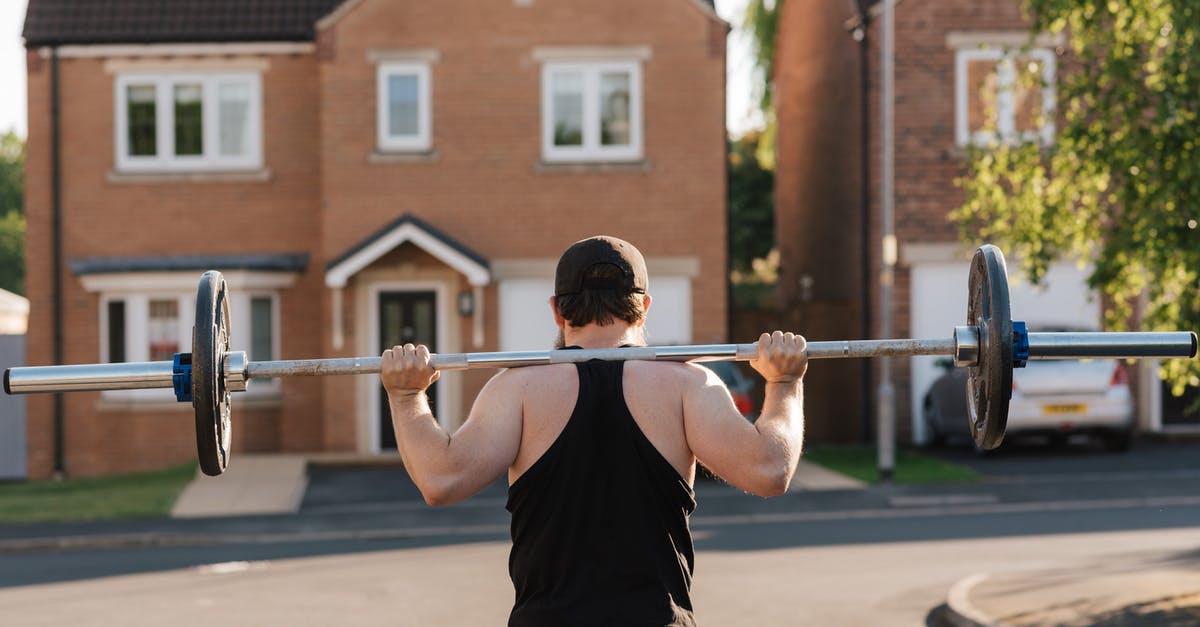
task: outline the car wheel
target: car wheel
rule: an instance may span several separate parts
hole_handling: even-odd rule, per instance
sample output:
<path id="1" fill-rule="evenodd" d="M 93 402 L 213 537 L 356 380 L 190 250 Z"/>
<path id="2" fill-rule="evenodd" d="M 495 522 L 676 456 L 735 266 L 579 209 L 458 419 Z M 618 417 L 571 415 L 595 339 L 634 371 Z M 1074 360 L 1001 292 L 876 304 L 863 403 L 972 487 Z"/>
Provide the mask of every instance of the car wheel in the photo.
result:
<path id="1" fill-rule="evenodd" d="M 1122 431 L 1112 431 L 1103 433 L 1101 436 L 1105 450 L 1112 452 L 1126 452 L 1131 448 L 1132 440 L 1132 432 L 1127 429 Z"/>

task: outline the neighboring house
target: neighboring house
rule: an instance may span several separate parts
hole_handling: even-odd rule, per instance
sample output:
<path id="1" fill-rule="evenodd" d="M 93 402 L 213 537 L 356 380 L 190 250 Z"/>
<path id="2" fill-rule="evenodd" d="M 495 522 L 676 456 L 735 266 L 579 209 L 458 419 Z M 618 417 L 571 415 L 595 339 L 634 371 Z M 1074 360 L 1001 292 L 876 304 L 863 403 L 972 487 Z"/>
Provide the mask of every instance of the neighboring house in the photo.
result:
<path id="1" fill-rule="evenodd" d="M 64 363 L 161 360 L 190 347 L 194 293 L 202 269 L 223 270 L 232 294 L 232 344 L 255 360 L 376 355 L 392 343 L 420 341 L 439 353 L 548 348 L 556 335 L 548 306 L 556 257 L 571 241 L 602 232 L 634 241 L 647 257 L 654 299 L 648 329 L 655 343 L 723 342 L 727 327 L 724 90 L 726 26 L 704 0 L 555 1 L 225 0 L 30 0 L 24 35 L 28 53 L 29 129 L 26 175 L 27 259 L 31 319 L 27 363 L 53 362 L 53 210 L 61 210 Z M 377 376 L 262 381 L 234 398 L 234 451 L 385 452 L 395 446 Z M 162 467 L 194 458 L 191 406 L 176 403 L 168 390 L 64 394 L 62 464 L 74 476 Z M 49 396 L 29 397 L 29 476 L 48 476 L 56 465 L 54 404 Z M 492 372 L 445 374 L 432 393 L 438 417 L 451 429 L 461 423 L 476 393 Z"/>
<path id="2" fill-rule="evenodd" d="M 0 480 L 24 479 L 27 473 L 26 462 L 26 430 L 25 397 L 0 395 Z M 19 295 L 0 288 L 0 368 L 6 369 L 25 365 L 24 356 L 25 339 L 29 310 L 29 300 Z"/>
<path id="3" fill-rule="evenodd" d="M 965 175 L 967 145 L 1000 136 L 1034 139 L 1048 145 L 1054 141 L 1055 78 L 1065 40 L 1044 36 L 1032 39 L 1018 1 L 979 2 L 975 0 L 902 0 L 895 5 L 894 203 L 898 257 L 892 316 L 896 337 L 949 337 L 953 326 L 965 324 L 968 264 L 974 247 L 962 244 L 948 214 L 964 201 L 954 179 Z M 812 339 L 849 339 L 879 335 L 880 204 L 879 3 L 790 0 L 783 5 L 777 51 L 775 83 L 778 125 L 776 186 L 781 298 L 785 308 L 806 312 L 804 332 Z M 1013 316 L 1031 324 L 1098 328 L 1101 322 L 1099 299 L 1085 288 L 1083 273 L 1070 262 L 1054 266 L 1047 280 L 1049 291 L 1034 290 L 1012 277 Z M 860 438 L 872 430 L 874 416 L 863 422 L 864 399 L 875 397 L 878 367 L 866 384 L 858 367 L 838 366 L 807 391 L 811 432 L 845 440 Z M 893 359 L 900 441 L 925 441 L 920 406 L 926 391 L 939 372 L 931 357 Z M 863 58 L 867 84 L 868 174 L 863 177 Z M 1140 425 L 1154 429 L 1163 422 L 1152 402 L 1145 402 Z M 1156 395 L 1159 387 L 1143 372 L 1143 387 Z M 858 10 L 864 6 L 871 18 L 864 33 Z"/>

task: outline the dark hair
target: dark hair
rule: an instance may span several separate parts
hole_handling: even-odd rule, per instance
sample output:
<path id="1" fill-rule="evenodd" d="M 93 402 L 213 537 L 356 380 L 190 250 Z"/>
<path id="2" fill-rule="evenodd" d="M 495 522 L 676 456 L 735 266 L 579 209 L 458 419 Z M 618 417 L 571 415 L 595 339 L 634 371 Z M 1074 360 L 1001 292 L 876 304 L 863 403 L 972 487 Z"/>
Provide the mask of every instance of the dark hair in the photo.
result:
<path id="1" fill-rule="evenodd" d="M 644 294 L 620 289 L 584 289 L 576 294 L 564 294 L 556 297 L 556 306 L 560 315 L 573 327 L 582 327 L 592 322 L 606 327 L 616 318 L 631 324 L 635 324 L 644 318 L 643 300 Z M 596 264 L 585 271 L 585 280 L 619 281 L 623 275 L 620 267 L 610 264 Z"/>

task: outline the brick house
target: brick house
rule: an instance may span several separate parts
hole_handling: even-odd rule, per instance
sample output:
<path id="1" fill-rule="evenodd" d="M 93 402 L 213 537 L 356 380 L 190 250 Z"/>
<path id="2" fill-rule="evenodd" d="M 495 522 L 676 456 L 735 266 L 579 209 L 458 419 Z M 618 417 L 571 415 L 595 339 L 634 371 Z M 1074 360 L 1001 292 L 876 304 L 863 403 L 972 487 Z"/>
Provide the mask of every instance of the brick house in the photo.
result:
<path id="1" fill-rule="evenodd" d="M 980 2 L 972 0 L 897 0 L 895 5 L 894 98 L 895 173 L 894 202 L 898 256 L 892 315 L 896 337 L 944 337 L 965 320 L 968 266 L 974 247 L 962 244 L 947 214 L 962 204 L 963 194 L 953 181 L 966 174 L 967 145 L 1002 134 L 1052 144 L 1055 136 L 1055 75 L 1064 62 L 1065 39 L 1045 35 L 1032 38 L 1018 1 Z M 781 262 L 779 288 L 783 309 L 793 311 L 810 339 L 877 337 L 880 254 L 879 0 L 840 2 L 791 0 L 783 5 L 774 76 L 778 123 L 776 191 L 778 240 Z M 845 440 L 862 438 L 873 429 L 873 409 L 861 401 L 874 397 L 876 377 L 862 375 L 862 365 L 838 364 L 828 369 L 821 363 L 806 398 L 812 431 Z M 1046 291 L 1033 289 L 1014 273 L 1010 278 L 1013 313 L 1033 326 L 1100 327 L 1101 299 L 1085 287 L 1084 273 L 1070 261 L 1051 266 Z M 925 392 L 941 371 L 930 356 L 893 360 L 899 440 L 922 443 L 926 436 L 921 414 Z M 1165 394 L 1150 361 L 1144 361 L 1130 381 L 1136 395 L 1137 428 L 1152 431 L 1196 430 L 1196 420 L 1182 411 L 1189 401 Z M 864 173 L 864 120 L 867 158 Z"/>
<path id="2" fill-rule="evenodd" d="M 135 0 L 30 0 L 24 33 L 28 68 L 29 127 L 26 186 L 28 292 L 31 304 L 27 362 L 54 362 L 54 214 L 58 211 L 63 363 L 160 360 L 189 349 L 195 285 L 204 268 L 223 270 L 232 294 L 233 345 L 254 359 L 371 356 L 392 343 L 420 340 L 442 353 L 547 347 L 555 335 L 547 304 L 556 257 L 569 242 L 602 231 L 634 241 L 647 257 L 654 300 L 648 330 L 655 343 L 724 342 L 727 328 L 724 90 L 726 26 L 704 0 L 409 2 L 398 0 L 198 0 L 147 3 Z M 261 381 L 234 399 L 234 451 L 386 453 L 394 444 L 376 376 Z M 168 390 L 63 394 L 61 464 L 74 476 L 156 468 L 194 458 L 190 406 L 175 403 Z M 39 395 L 28 400 L 28 476 L 48 476 L 56 467 L 54 398 Z M 447 373 L 432 391 L 439 419 L 453 429 L 490 372 Z"/>
<path id="3" fill-rule="evenodd" d="M 895 174 L 894 203 L 898 257 L 892 316 L 897 337 L 945 337 L 965 319 L 968 263 L 974 247 L 962 244 L 947 214 L 962 204 L 963 194 L 953 181 L 965 174 L 966 146 L 997 134 L 1028 137 L 1049 145 L 1054 139 L 1054 115 L 1055 76 L 1066 41 L 1045 35 L 1032 39 L 1018 2 L 977 2 L 973 0 L 899 0 L 895 6 Z M 777 54 L 775 84 L 778 120 L 777 225 L 781 257 L 780 296 L 785 307 L 802 311 L 807 335 L 818 340 L 877 336 L 880 256 L 879 11 L 878 0 L 843 2 L 795 0 L 783 4 Z M 1044 294 L 1013 278 L 1012 307 L 1016 317 L 1037 326 L 1099 327 L 1101 315 L 1099 300 L 1085 288 L 1083 274 L 1072 262 L 1053 266 Z M 861 377 L 861 366 L 838 365 L 821 385 L 810 385 L 808 413 L 842 439 L 862 438 L 873 429 L 873 409 L 861 400 L 874 397 L 876 376 Z M 921 414 L 925 392 L 941 371 L 930 356 L 893 360 L 899 441 L 922 442 L 926 436 Z M 1165 420 L 1148 364 L 1141 372 L 1140 427 L 1159 429 Z M 867 173 L 863 171 L 864 116 L 867 130 Z M 1041 78 L 1045 88 L 1023 78 Z"/>

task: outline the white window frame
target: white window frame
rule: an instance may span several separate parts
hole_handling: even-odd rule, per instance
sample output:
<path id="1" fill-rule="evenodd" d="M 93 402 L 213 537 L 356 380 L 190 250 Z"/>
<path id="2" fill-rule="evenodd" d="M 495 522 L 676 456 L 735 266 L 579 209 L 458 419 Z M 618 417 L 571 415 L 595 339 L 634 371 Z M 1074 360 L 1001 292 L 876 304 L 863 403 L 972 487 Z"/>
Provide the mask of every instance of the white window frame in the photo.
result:
<path id="1" fill-rule="evenodd" d="M 179 313 L 178 328 L 179 352 L 191 352 L 192 316 L 188 315 L 194 311 L 194 294 L 182 291 L 127 291 L 105 292 L 100 299 L 100 363 L 108 363 L 110 358 L 108 306 L 111 301 L 125 301 L 124 351 L 126 363 L 149 361 L 149 302 L 156 300 L 177 300 Z M 170 390 L 154 389 L 133 390 L 106 390 L 101 392 L 101 399 L 109 400 L 154 402 L 172 399 Z"/>
<path id="2" fill-rule="evenodd" d="M 609 162 L 638 161 L 643 158 L 643 106 L 642 63 L 636 60 L 614 60 L 589 61 L 545 61 L 542 66 L 541 78 L 542 158 L 544 162 Z M 556 72 L 580 72 L 583 76 L 583 144 L 579 146 L 558 146 L 554 144 L 553 94 L 550 76 Z M 628 72 L 630 77 L 630 145 L 606 146 L 601 144 L 601 123 L 599 105 L 600 74 L 613 71 Z"/>
<path id="3" fill-rule="evenodd" d="M 421 61 L 381 61 L 377 67 L 377 147 L 380 152 L 418 152 L 431 150 L 432 145 L 432 89 L 430 63 Z M 408 136 L 399 136 L 388 133 L 389 118 L 387 78 L 394 75 L 416 76 L 418 83 L 418 127 L 416 135 Z"/>
<path id="4" fill-rule="evenodd" d="M 1048 48 L 1021 49 L 1017 48 L 986 47 L 982 48 L 964 48 L 956 50 L 955 77 L 955 140 L 957 146 L 981 145 L 1000 140 L 1009 142 L 1038 140 L 1044 147 L 1054 143 L 1055 129 L 1055 97 L 1056 56 L 1053 50 Z M 1039 130 L 1016 133 L 1016 114 L 1013 89 L 1015 78 L 1012 61 L 1014 57 L 1034 58 L 1042 62 L 1042 114 L 1046 120 Z M 997 132 L 969 129 L 969 101 L 968 66 L 971 61 L 994 61 L 998 64 L 997 99 Z"/>
<path id="5" fill-rule="evenodd" d="M 117 279 L 106 279 L 104 288 L 99 290 L 99 363 L 108 363 L 110 358 L 108 304 L 113 301 L 125 301 L 125 357 L 127 363 L 149 361 L 149 303 L 153 300 L 177 300 L 179 309 L 179 352 L 191 352 L 195 305 L 195 293 L 190 280 L 180 277 L 136 273 Z M 251 302 L 253 298 L 270 298 L 272 310 L 272 360 L 282 359 L 280 292 L 274 289 L 260 286 L 230 290 L 231 346 L 236 350 L 248 350 L 251 325 Z M 101 393 L 102 399 L 117 401 L 160 402 L 173 398 L 169 390 L 149 389 L 145 390 L 108 390 Z M 278 397 L 282 385 L 277 378 L 252 383 L 244 394 L 246 398 L 267 397 Z M 139 278 L 153 286 L 145 289 L 135 286 Z"/>
<path id="6" fill-rule="evenodd" d="M 253 170 L 262 168 L 263 118 L 261 75 L 255 71 L 228 71 L 224 72 L 128 72 L 117 75 L 114 80 L 115 132 L 115 157 L 117 170 L 131 172 L 229 171 Z M 219 156 L 219 127 L 218 86 L 222 81 L 244 81 L 250 89 L 250 104 L 248 118 L 249 151 L 244 156 Z M 201 83 L 203 92 L 203 154 L 180 156 L 174 155 L 174 105 L 172 86 L 180 82 Z M 127 91 L 129 84 L 154 84 L 156 93 L 156 155 L 129 155 Z"/>
<path id="7" fill-rule="evenodd" d="M 278 292 L 263 290 L 251 290 L 231 295 L 230 305 L 231 309 L 231 328 L 233 332 L 230 345 L 236 350 L 246 350 L 248 360 L 254 358 L 250 355 L 252 326 L 252 300 L 258 298 L 268 298 L 271 303 L 271 354 L 267 359 L 272 361 L 281 359 L 280 343 L 281 339 L 280 318 L 280 300 Z M 277 393 L 280 389 L 280 379 L 259 379 L 250 381 L 246 392 L 252 396 L 269 391 Z"/>

